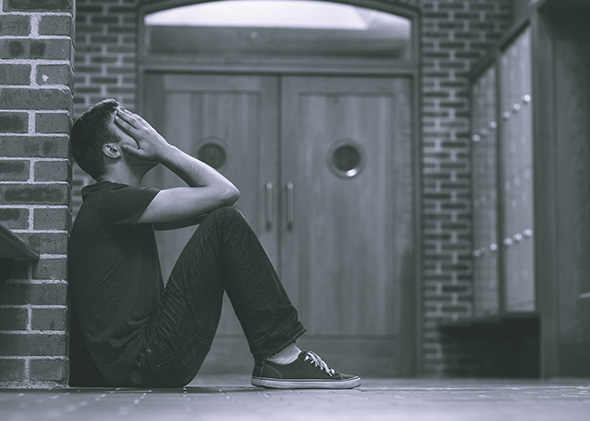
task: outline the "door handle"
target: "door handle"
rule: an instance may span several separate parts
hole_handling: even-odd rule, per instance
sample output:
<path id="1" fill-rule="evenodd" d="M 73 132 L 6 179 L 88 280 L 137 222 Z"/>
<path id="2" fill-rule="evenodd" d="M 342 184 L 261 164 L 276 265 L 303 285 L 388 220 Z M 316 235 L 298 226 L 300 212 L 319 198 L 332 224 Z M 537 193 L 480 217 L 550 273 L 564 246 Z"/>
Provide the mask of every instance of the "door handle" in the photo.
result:
<path id="1" fill-rule="evenodd" d="M 265 213 L 266 225 L 267 229 L 271 228 L 273 220 L 273 199 L 272 195 L 273 185 L 271 182 L 267 182 L 265 186 Z"/>
<path id="2" fill-rule="evenodd" d="M 294 187 L 293 183 L 289 182 L 286 186 L 287 194 L 287 228 L 290 229 L 293 227 L 294 221 Z"/>

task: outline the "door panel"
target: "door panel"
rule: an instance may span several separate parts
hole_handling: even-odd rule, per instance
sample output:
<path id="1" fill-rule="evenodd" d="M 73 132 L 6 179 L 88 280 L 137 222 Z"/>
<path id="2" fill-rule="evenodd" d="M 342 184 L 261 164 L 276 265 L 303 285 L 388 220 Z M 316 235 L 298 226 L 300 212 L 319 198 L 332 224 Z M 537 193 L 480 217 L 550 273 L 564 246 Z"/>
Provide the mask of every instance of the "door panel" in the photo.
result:
<path id="1" fill-rule="evenodd" d="M 340 362 L 342 369 L 373 374 L 392 374 L 401 372 L 395 349 L 401 330 L 404 296 L 402 279 L 413 279 L 413 256 L 414 252 L 412 174 L 410 85 L 407 79 L 373 78 L 285 77 L 282 84 L 282 164 L 283 184 L 293 186 L 282 202 L 293 220 L 282 223 L 282 243 L 281 264 L 283 281 L 309 332 L 302 343 Z M 349 146 L 348 166 L 353 166 L 360 154 L 359 173 L 350 178 L 338 173 L 333 167 L 339 145 Z M 369 361 L 362 354 L 368 350 L 357 342 L 363 338 L 371 339 L 375 357 Z M 351 353 L 347 358 L 342 357 L 342 348 Z"/>
<path id="2" fill-rule="evenodd" d="M 193 156 L 198 156 L 203 146 L 212 145 L 225 151 L 225 162 L 218 170 L 231 180 L 241 191 L 241 198 L 238 205 L 256 232 L 274 264 L 277 260 L 277 242 L 276 231 L 268 221 L 278 219 L 276 196 L 271 206 L 266 206 L 266 184 L 277 179 L 277 96 L 276 77 L 248 76 L 220 76 L 177 74 L 156 75 L 148 77 L 148 104 L 152 95 L 159 100 L 148 113 L 147 118 L 156 122 L 156 128 L 161 131 L 168 141 Z M 194 231 L 193 228 L 157 233 L 163 272 L 166 279 L 183 247 Z M 146 183 L 163 187 L 181 186 L 185 183 L 164 167 L 157 167 L 148 174 Z"/>

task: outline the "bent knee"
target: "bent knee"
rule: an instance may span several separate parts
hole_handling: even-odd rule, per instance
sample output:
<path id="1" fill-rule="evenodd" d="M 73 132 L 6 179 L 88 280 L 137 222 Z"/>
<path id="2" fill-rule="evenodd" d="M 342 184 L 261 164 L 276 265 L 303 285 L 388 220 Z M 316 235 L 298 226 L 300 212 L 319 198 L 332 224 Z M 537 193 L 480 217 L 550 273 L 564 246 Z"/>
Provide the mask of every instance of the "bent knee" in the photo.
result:
<path id="1" fill-rule="evenodd" d="M 239 213 L 238 209 L 234 206 L 227 205 L 216 208 L 210 213 L 227 214 L 234 215 Z"/>
<path id="2" fill-rule="evenodd" d="M 224 227 L 228 228 L 237 225 L 239 226 L 246 225 L 250 226 L 247 220 L 240 210 L 235 207 L 231 206 L 224 206 L 215 209 L 208 213 L 205 219 L 201 222 L 201 226 L 212 224 L 218 227 Z"/>
<path id="3" fill-rule="evenodd" d="M 213 210 L 208 214 L 207 218 L 210 218 L 218 223 L 225 223 L 230 225 L 236 222 L 248 222 L 244 216 L 239 209 L 233 206 L 224 206 Z"/>
<path id="4" fill-rule="evenodd" d="M 209 216 L 213 215 L 217 218 L 226 218 L 230 219 L 241 216 L 241 212 L 236 208 L 232 206 L 224 206 L 217 208 L 210 212 Z"/>

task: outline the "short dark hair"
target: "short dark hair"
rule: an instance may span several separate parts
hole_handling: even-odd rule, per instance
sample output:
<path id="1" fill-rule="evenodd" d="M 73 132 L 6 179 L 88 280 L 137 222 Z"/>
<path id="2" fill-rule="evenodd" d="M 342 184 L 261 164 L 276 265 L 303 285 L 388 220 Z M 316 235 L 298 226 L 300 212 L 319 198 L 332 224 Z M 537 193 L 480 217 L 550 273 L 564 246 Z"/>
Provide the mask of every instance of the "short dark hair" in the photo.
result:
<path id="1" fill-rule="evenodd" d="M 120 104 L 115 99 L 106 99 L 93 106 L 77 118 L 72 127 L 70 140 L 71 138 L 72 153 L 75 160 L 82 169 L 95 179 L 97 179 L 105 173 L 105 167 L 102 152 L 103 145 L 110 142 L 118 142 L 120 139 L 118 135 L 110 129 L 109 124 L 111 117 Z"/>

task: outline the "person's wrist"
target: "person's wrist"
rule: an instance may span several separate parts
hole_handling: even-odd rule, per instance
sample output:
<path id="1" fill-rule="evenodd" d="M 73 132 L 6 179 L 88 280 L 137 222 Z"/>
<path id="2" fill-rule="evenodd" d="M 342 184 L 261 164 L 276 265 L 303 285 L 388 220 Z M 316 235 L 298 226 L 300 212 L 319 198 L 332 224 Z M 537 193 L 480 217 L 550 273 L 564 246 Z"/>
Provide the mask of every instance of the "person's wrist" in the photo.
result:
<path id="1" fill-rule="evenodd" d="M 179 152 L 179 149 L 176 147 L 167 143 L 167 144 L 162 147 L 159 152 L 158 157 L 158 161 L 164 164 L 172 159 L 173 155 Z"/>

